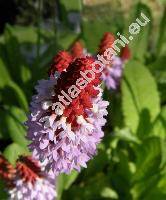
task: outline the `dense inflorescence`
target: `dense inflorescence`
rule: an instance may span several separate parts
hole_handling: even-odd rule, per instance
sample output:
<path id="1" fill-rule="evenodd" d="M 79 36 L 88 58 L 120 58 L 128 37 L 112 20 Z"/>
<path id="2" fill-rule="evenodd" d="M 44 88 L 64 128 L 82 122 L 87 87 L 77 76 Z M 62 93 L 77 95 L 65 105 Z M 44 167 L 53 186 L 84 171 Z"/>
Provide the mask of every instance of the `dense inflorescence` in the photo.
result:
<path id="1" fill-rule="evenodd" d="M 42 200 L 44 199 L 51 200 L 55 199 L 56 195 L 55 184 L 55 177 L 52 176 L 44 172 L 44 167 L 42 167 L 40 162 L 30 156 L 22 156 L 18 159 L 16 163 L 16 167 L 14 167 L 3 157 L 5 156 L 0 155 L 0 177 L 4 182 L 6 186 L 6 191 L 8 192 L 9 198 L 9 199 L 18 200 L 33 200 L 35 199 Z"/>
<path id="2" fill-rule="evenodd" d="M 116 90 L 120 84 L 120 82 L 122 75 L 125 62 L 126 61 L 131 57 L 131 54 L 129 49 L 127 45 L 126 47 L 122 48 L 120 56 L 114 55 L 112 55 L 112 58 L 109 64 L 105 65 L 105 67 L 102 73 L 102 79 L 105 83 L 106 87 L 110 90 Z M 113 34 L 106 32 L 108 33 L 105 33 L 100 43 L 99 48 L 99 54 L 104 56 L 104 52 L 108 49 L 113 49 L 113 45 L 115 40 L 115 38 Z"/>
<path id="3" fill-rule="evenodd" d="M 48 171 L 52 171 L 56 174 L 63 172 L 68 173 L 73 169 L 80 170 L 80 166 L 86 167 L 86 162 L 91 159 L 96 152 L 96 146 L 100 141 L 104 134 L 102 128 L 106 121 L 104 117 L 107 113 L 106 109 L 108 102 L 102 100 L 102 91 L 100 87 L 100 78 L 101 74 L 92 74 L 88 71 L 92 71 L 92 64 L 95 60 L 91 57 L 81 57 L 73 60 L 64 71 L 61 72 L 60 77 L 51 76 L 46 80 L 41 80 L 36 88 L 38 94 L 33 97 L 31 105 L 31 114 L 28 119 L 27 123 L 28 129 L 28 133 L 27 137 L 31 140 L 30 149 L 33 153 L 33 155 L 42 161 L 44 160 L 47 162 L 46 167 Z M 56 103 L 61 99 L 62 103 L 67 102 L 57 113 Z M 80 72 L 87 75 L 85 80 L 82 76 Z M 65 100 L 62 95 L 62 91 L 65 92 Z M 78 88 L 72 87 L 77 83 Z M 66 94 L 68 93 L 72 94 L 72 97 Z"/>

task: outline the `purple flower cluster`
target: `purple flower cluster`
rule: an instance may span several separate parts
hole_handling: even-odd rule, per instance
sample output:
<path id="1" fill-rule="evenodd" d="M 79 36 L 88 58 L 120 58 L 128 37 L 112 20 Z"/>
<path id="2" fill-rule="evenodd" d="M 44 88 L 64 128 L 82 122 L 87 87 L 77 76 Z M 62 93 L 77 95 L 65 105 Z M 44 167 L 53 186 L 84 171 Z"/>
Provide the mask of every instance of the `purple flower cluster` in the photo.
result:
<path id="1" fill-rule="evenodd" d="M 45 173 L 44 168 L 38 161 L 30 156 L 22 156 L 18 159 L 16 163 L 16 167 L 13 167 L 1 154 L 0 157 L 0 177 L 4 182 L 7 188 L 7 191 L 9 195 L 9 199 L 14 200 L 45 200 L 43 199 L 50 200 L 55 200 L 55 199 L 57 195 L 55 188 L 55 177 L 49 174 Z"/>
<path id="2" fill-rule="evenodd" d="M 42 199 L 51 200 L 55 200 L 56 195 L 57 196 L 54 185 L 55 185 L 55 179 L 52 178 L 47 175 L 47 178 L 37 178 L 34 184 L 33 184 L 30 182 L 24 182 L 20 176 L 16 176 L 14 182 L 15 187 L 8 190 L 10 197 L 11 200 L 44 200 Z"/>
<path id="3" fill-rule="evenodd" d="M 55 92 L 59 86 L 65 84 L 65 79 L 63 81 L 63 76 L 57 77 L 52 76 L 47 80 L 41 80 L 36 87 L 37 93 L 32 99 L 30 111 L 31 113 L 26 124 L 28 127 L 28 134 L 27 136 L 31 143 L 29 147 L 35 157 L 42 161 L 46 161 L 46 169 L 50 172 L 52 172 L 57 175 L 60 173 L 70 173 L 74 169 L 80 171 L 81 167 L 86 167 L 86 163 L 96 154 L 96 146 L 101 140 L 104 134 L 101 127 L 107 122 L 104 118 L 107 113 L 106 109 L 108 105 L 108 102 L 102 100 L 102 91 L 99 84 L 99 78 L 95 80 L 95 83 L 89 83 L 76 99 L 73 99 L 72 105 L 70 105 L 63 110 L 60 111 L 59 114 L 55 113 L 54 100 L 57 95 Z M 72 76 L 75 77 L 79 76 L 80 72 L 79 67 L 86 70 L 86 67 L 91 67 L 90 59 L 87 58 L 77 59 L 68 67 L 69 71 L 62 72 L 70 81 L 70 74 L 76 73 Z M 75 73 L 73 68 L 70 70 L 73 66 L 76 70 Z M 66 84 L 70 84 L 67 80 Z M 67 76 L 63 73 L 68 73 Z M 86 64 L 82 64 L 84 61 Z"/>
<path id="4" fill-rule="evenodd" d="M 120 56 L 112 56 L 111 63 L 105 66 L 105 67 L 102 73 L 102 79 L 104 82 L 107 88 L 107 89 L 112 90 L 117 90 L 117 89 L 120 84 L 120 80 L 121 80 L 124 67 L 126 61 L 131 58 L 131 53 L 129 48 L 130 47 L 126 46 L 121 49 Z M 114 49 L 113 47 L 114 45 L 115 37 L 112 33 L 106 32 L 103 36 L 99 45 L 99 54 L 105 57 L 104 54 L 108 49 Z"/>
<path id="5" fill-rule="evenodd" d="M 111 66 L 106 66 L 104 70 L 103 71 L 102 75 L 102 79 L 105 83 L 107 88 L 110 90 L 110 89 L 115 90 L 117 89 L 120 83 L 120 82 L 122 75 L 124 66 L 124 62 L 120 57 L 114 56 L 112 60 L 112 62 Z"/>

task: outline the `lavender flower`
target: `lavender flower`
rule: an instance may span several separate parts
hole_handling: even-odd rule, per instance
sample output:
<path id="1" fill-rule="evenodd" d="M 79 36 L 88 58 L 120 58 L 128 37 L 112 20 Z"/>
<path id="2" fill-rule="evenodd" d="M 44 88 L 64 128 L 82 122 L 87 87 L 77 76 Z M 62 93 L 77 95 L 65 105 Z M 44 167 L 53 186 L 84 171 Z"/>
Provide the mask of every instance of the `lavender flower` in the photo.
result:
<path id="1" fill-rule="evenodd" d="M 66 70 L 62 72 L 59 78 L 52 76 L 47 80 L 41 80 L 36 88 L 37 94 L 32 98 L 31 109 L 31 114 L 28 119 L 27 123 L 28 129 L 28 134 L 27 136 L 31 142 L 29 148 L 33 151 L 33 155 L 41 161 L 46 161 L 46 169 L 50 172 L 57 174 L 64 172 L 69 174 L 72 169 L 80 170 L 81 166 L 86 168 L 86 164 L 96 153 L 96 146 L 101 140 L 104 134 L 102 128 L 106 121 L 104 117 L 107 113 L 106 109 L 108 102 L 102 100 L 102 91 L 100 88 L 100 75 L 96 75 L 94 80 L 90 82 L 85 80 L 81 77 L 80 72 L 92 69 L 92 64 L 94 60 L 91 58 L 86 57 L 82 58 L 78 58 L 71 62 Z M 55 108 L 54 103 L 58 101 L 58 95 L 60 95 L 62 90 L 66 91 L 80 78 L 82 78 L 82 82 L 81 86 L 86 86 L 81 91 L 78 96 L 71 101 L 69 105 L 64 105 L 64 109 L 59 111 L 59 113 L 55 112 Z"/>
<path id="2" fill-rule="evenodd" d="M 0 177 L 4 182 L 6 187 L 6 191 L 7 191 L 9 195 L 9 199 L 18 200 L 44 200 L 42 199 L 49 200 L 53 200 L 57 196 L 55 188 L 55 178 L 51 175 L 45 173 L 43 168 L 39 162 L 30 156 L 22 156 L 17 160 L 15 169 L 4 157 L 5 156 L 0 155 Z"/>
<path id="3" fill-rule="evenodd" d="M 118 87 L 119 86 L 123 71 L 124 65 L 124 64 L 120 57 L 114 56 L 112 60 L 112 62 L 111 66 L 106 66 L 104 70 L 103 71 L 102 75 L 102 79 L 105 83 L 107 88 L 109 89 L 116 90 Z"/>
<path id="4" fill-rule="evenodd" d="M 49 175 L 44 172 L 39 165 L 39 163 L 35 160 L 30 157 L 21 157 L 17 163 L 16 168 L 16 173 L 14 179 L 12 180 L 13 186 L 14 187 L 10 187 L 8 191 L 10 196 L 10 199 L 17 200 L 23 200 L 21 199 L 28 200 L 44 200 L 42 199 L 50 200 L 54 200 L 56 196 L 55 186 L 55 179 L 54 179 Z"/>
<path id="5" fill-rule="evenodd" d="M 120 54 L 120 57 L 116 56 L 113 56 L 111 62 L 111 64 L 106 65 L 102 73 L 102 80 L 105 82 L 107 89 L 117 90 L 118 86 L 119 86 L 123 71 L 125 63 L 131 56 L 131 53 L 129 48 L 128 47 L 128 46 L 123 47 Z M 104 34 L 99 46 L 99 54 L 104 56 L 104 53 L 107 49 L 112 48 L 115 38 L 113 34 L 108 32 L 107 32 Z"/>

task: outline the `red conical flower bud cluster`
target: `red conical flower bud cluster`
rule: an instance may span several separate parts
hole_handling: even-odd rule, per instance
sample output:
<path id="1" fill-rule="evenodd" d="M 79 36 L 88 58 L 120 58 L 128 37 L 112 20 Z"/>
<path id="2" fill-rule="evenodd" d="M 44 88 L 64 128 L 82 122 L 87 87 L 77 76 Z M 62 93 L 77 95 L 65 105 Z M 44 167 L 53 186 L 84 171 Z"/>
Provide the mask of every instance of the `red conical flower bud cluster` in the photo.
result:
<path id="1" fill-rule="evenodd" d="M 99 73 L 100 74 L 95 74 L 94 80 L 93 80 L 89 83 L 87 85 L 79 94 L 76 98 L 72 100 L 71 104 L 65 108 L 64 112 L 64 116 L 67 117 L 67 122 L 73 124 L 71 125 L 77 126 L 76 119 L 77 117 L 81 115 L 85 117 L 85 110 L 93 107 L 91 99 L 92 98 L 96 97 L 98 95 L 99 91 L 94 88 L 94 86 L 98 86 L 101 82 L 100 78 L 101 74 Z M 88 70 L 92 71 L 92 64 L 95 60 L 91 57 L 87 57 L 85 58 L 79 58 L 74 61 L 75 62 L 70 63 L 68 69 L 67 67 L 67 72 L 63 72 L 57 82 L 57 85 L 54 91 L 55 91 L 56 96 L 54 96 L 53 102 L 58 102 L 58 95 L 60 95 L 61 91 L 67 91 L 68 89 L 71 85 L 75 85 L 76 80 L 82 78 L 80 72 L 84 72 Z"/>
<path id="2" fill-rule="evenodd" d="M 84 52 L 84 48 L 81 42 L 79 41 L 78 41 L 74 43 L 71 48 L 71 53 L 73 57 L 74 58 L 78 58 L 83 56 Z"/>
<path id="3" fill-rule="evenodd" d="M 107 50 L 105 49 L 111 48 L 113 43 L 115 40 L 115 38 L 113 34 L 108 32 L 106 32 L 103 37 L 100 43 L 99 48 L 99 53 L 100 55 L 105 54 L 103 53 Z"/>
<path id="4" fill-rule="evenodd" d="M 61 72 L 65 70 L 68 66 L 69 64 L 72 60 L 72 56 L 66 51 L 60 51 L 53 59 L 53 63 L 52 63 L 48 73 L 50 77 L 52 74 L 54 77 L 54 74 L 56 71 Z"/>

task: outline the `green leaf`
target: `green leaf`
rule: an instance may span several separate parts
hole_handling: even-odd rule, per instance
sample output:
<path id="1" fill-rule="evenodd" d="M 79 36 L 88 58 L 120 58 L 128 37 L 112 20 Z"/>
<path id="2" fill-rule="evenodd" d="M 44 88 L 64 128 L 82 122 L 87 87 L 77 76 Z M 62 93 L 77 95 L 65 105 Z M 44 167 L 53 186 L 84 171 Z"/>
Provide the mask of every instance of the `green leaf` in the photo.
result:
<path id="1" fill-rule="evenodd" d="M 158 57 L 158 59 L 154 62 L 149 64 L 151 65 L 147 66 L 149 67 L 152 73 L 155 77 L 158 83 L 162 84 L 166 84 L 166 74 L 165 70 L 166 66 L 166 56 L 161 56 L 163 57 Z"/>
<path id="2" fill-rule="evenodd" d="M 136 172 L 133 177 L 132 182 L 136 182 L 142 179 L 146 179 L 151 176 L 157 173 L 159 169 L 162 158 L 162 144 L 160 139 L 156 137 L 151 137 L 153 138 L 149 138 L 143 141 L 143 143 L 139 145 L 135 148 L 136 158 Z"/>
<path id="3" fill-rule="evenodd" d="M 61 199 L 72 199 L 77 200 L 75 199 L 83 200 L 87 199 L 88 200 L 92 199 L 99 200 L 103 199 L 103 193 L 104 189 L 107 193 L 106 196 L 110 195 L 110 189 L 108 193 L 107 187 L 108 188 L 110 188 L 110 187 L 107 176 L 106 177 L 103 173 L 99 173 L 94 177 L 90 177 L 85 181 L 87 182 L 83 182 L 76 184 L 74 184 L 69 190 L 65 191 L 65 192 L 62 197 L 64 197 Z M 111 195 L 115 197 L 116 200 L 117 195 L 115 191 L 114 194 L 111 190 Z M 111 199 L 109 196 L 108 199 Z"/>
<path id="4" fill-rule="evenodd" d="M 0 73 L 1 71 L 0 79 L 0 88 L 3 88 L 10 80 L 10 76 L 6 66 L 5 65 L 2 59 L 0 59 Z"/>
<path id="5" fill-rule="evenodd" d="M 129 150 L 127 149 L 123 149 L 119 141 L 119 143 L 116 150 L 114 150 L 111 157 L 112 157 L 110 165 L 107 176 L 109 176 L 111 181 L 111 183 L 114 187 L 118 194 L 122 195 L 125 198 L 123 199 L 128 199 L 128 192 L 130 185 L 131 179 L 133 176 L 133 171 L 135 171 L 135 164 L 130 161 L 131 158 L 130 157 Z M 124 143 L 125 146 L 128 146 L 126 145 L 128 144 Z M 121 143 L 123 144 L 122 141 Z"/>
<path id="6" fill-rule="evenodd" d="M 158 58 L 157 59 L 156 61 L 152 63 L 151 62 L 149 66 L 148 66 L 155 78 L 157 83 L 158 83 L 158 87 L 160 94 L 162 103 L 166 101 L 166 89 L 165 91 L 166 85 L 166 69 L 165 71 L 166 67 L 166 56 L 162 56 Z"/>
<path id="7" fill-rule="evenodd" d="M 26 138 L 25 139 L 26 129 L 24 124 L 23 124 L 27 118 L 26 117 L 25 113 L 20 109 L 16 107 L 12 106 L 13 107 L 6 108 L 5 111 L 6 112 L 4 116 L 1 117 L 4 117 L 4 126 L 6 127 L 6 131 L 9 134 L 13 141 L 21 145 L 22 146 L 27 146 L 28 144 L 28 142 Z"/>
<path id="8" fill-rule="evenodd" d="M 142 139 L 143 139 L 150 136 L 151 135 L 152 135 L 151 133 L 152 125 L 150 117 L 150 113 L 148 109 L 143 109 L 140 114 L 139 117 L 139 122 L 137 130 L 137 136 Z"/>
<path id="9" fill-rule="evenodd" d="M 156 53 L 158 55 L 165 55 L 166 51 L 166 7 L 163 14 L 163 17 L 160 24 L 159 38 L 158 39 Z"/>
<path id="10" fill-rule="evenodd" d="M 135 136 L 134 136 L 128 128 L 124 128 L 126 129 L 115 129 L 115 137 L 121 140 L 122 140 L 135 143 L 139 144 L 140 142 L 140 140 Z"/>
<path id="11" fill-rule="evenodd" d="M 22 80 L 23 83 L 26 83 L 31 80 L 31 72 L 29 68 L 27 67 L 29 66 L 23 65 L 21 68 L 21 73 L 20 71 Z"/>
<path id="12" fill-rule="evenodd" d="M 30 153 L 28 152 L 27 148 L 24 147 L 24 148 L 18 144 L 14 143 L 13 143 L 8 146 L 6 148 L 3 153 L 7 160 L 13 165 L 15 165 L 16 161 L 20 155 L 26 155 Z"/>
<path id="13" fill-rule="evenodd" d="M 165 145 L 160 139 L 156 137 L 152 137 L 147 139 L 143 141 L 143 143 L 139 145 L 135 148 L 136 158 L 136 171 L 132 178 L 131 183 L 132 187 L 131 192 L 133 196 L 133 199 L 143 199 L 147 200 L 146 195 L 149 195 L 150 192 L 153 191 L 158 183 L 158 181 L 162 179 L 162 177 L 160 174 L 165 164 L 163 158 L 162 158 L 164 153 L 163 149 L 163 145 Z M 160 164 L 163 163 L 162 165 Z"/>
<path id="14" fill-rule="evenodd" d="M 124 76 L 122 82 L 122 107 L 124 118 L 125 124 L 131 129 L 133 133 L 136 133 L 137 129 L 138 129 L 139 121 L 140 114 L 144 111 L 148 112 L 150 117 L 151 122 L 155 120 L 160 111 L 160 104 L 159 97 L 156 84 L 153 78 L 148 69 L 138 62 L 133 60 L 133 61 L 128 62 L 125 68 L 124 72 Z"/>
<path id="15" fill-rule="evenodd" d="M 21 53 L 20 48 L 20 46 L 17 38 L 13 35 L 12 30 L 13 30 L 11 26 L 9 25 L 7 25 L 5 29 L 4 35 L 5 37 L 5 48 L 6 54 L 5 61 L 9 71 L 10 71 L 10 76 L 11 74 L 12 79 L 18 82 L 20 82 L 20 66 L 24 60 Z"/>
<path id="16" fill-rule="evenodd" d="M 155 190 L 158 182 L 160 178 L 159 174 L 155 174 L 157 175 L 154 175 L 148 178 L 149 179 L 144 179 L 134 184 L 134 186 L 132 183 L 132 187 L 130 193 L 132 194 L 132 198 L 130 199 L 135 199 L 148 200 L 146 199 L 152 200 L 156 200 L 161 198 L 158 198 L 159 197 L 163 194 L 162 193 L 161 191 L 157 193 L 157 198 L 156 197 L 156 195 L 149 199 L 149 198 L 146 197 L 153 193 L 153 191 L 157 192 Z M 162 197 L 161 199 L 162 200 Z"/>
<path id="17" fill-rule="evenodd" d="M 57 188 L 58 194 L 58 199 L 61 199 L 61 197 L 63 190 L 67 190 L 72 184 L 76 179 L 79 173 L 76 171 L 72 171 L 70 175 L 62 174 L 58 176 Z"/>
<path id="18" fill-rule="evenodd" d="M 161 111 L 161 112 L 155 121 L 152 128 L 152 134 L 156 136 L 158 136 L 164 139 L 166 138 L 166 106 L 164 106 Z"/>
<path id="19" fill-rule="evenodd" d="M 28 104 L 24 93 L 20 87 L 14 82 L 13 81 L 9 81 L 7 85 L 3 88 L 2 92 L 3 96 L 2 95 L 3 99 L 2 97 L 4 103 L 10 105 L 14 105 L 19 106 L 26 111 L 28 111 Z"/>
<path id="20" fill-rule="evenodd" d="M 151 22 L 147 22 L 146 26 L 140 26 L 140 32 L 136 35 L 135 36 L 132 42 L 130 42 L 129 46 L 130 46 L 133 57 L 143 62 L 146 56 L 148 51 L 147 51 L 149 40 L 149 35 L 151 30 L 152 22 L 151 12 L 149 8 L 145 4 L 139 3 L 138 4 L 136 8 L 136 13 L 134 17 L 134 18 L 131 23 L 134 22 L 135 24 L 135 20 L 138 18 L 141 22 L 145 23 L 145 19 L 140 15 L 142 11 L 142 13 L 147 16 L 147 17 L 150 21 Z"/>
<path id="21" fill-rule="evenodd" d="M 106 187 L 102 189 L 101 193 L 101 197 L 113 199 L 118 199 L 118 194 L 116 193 L 117 192 L 112 189 L 108 187 Z"/>

